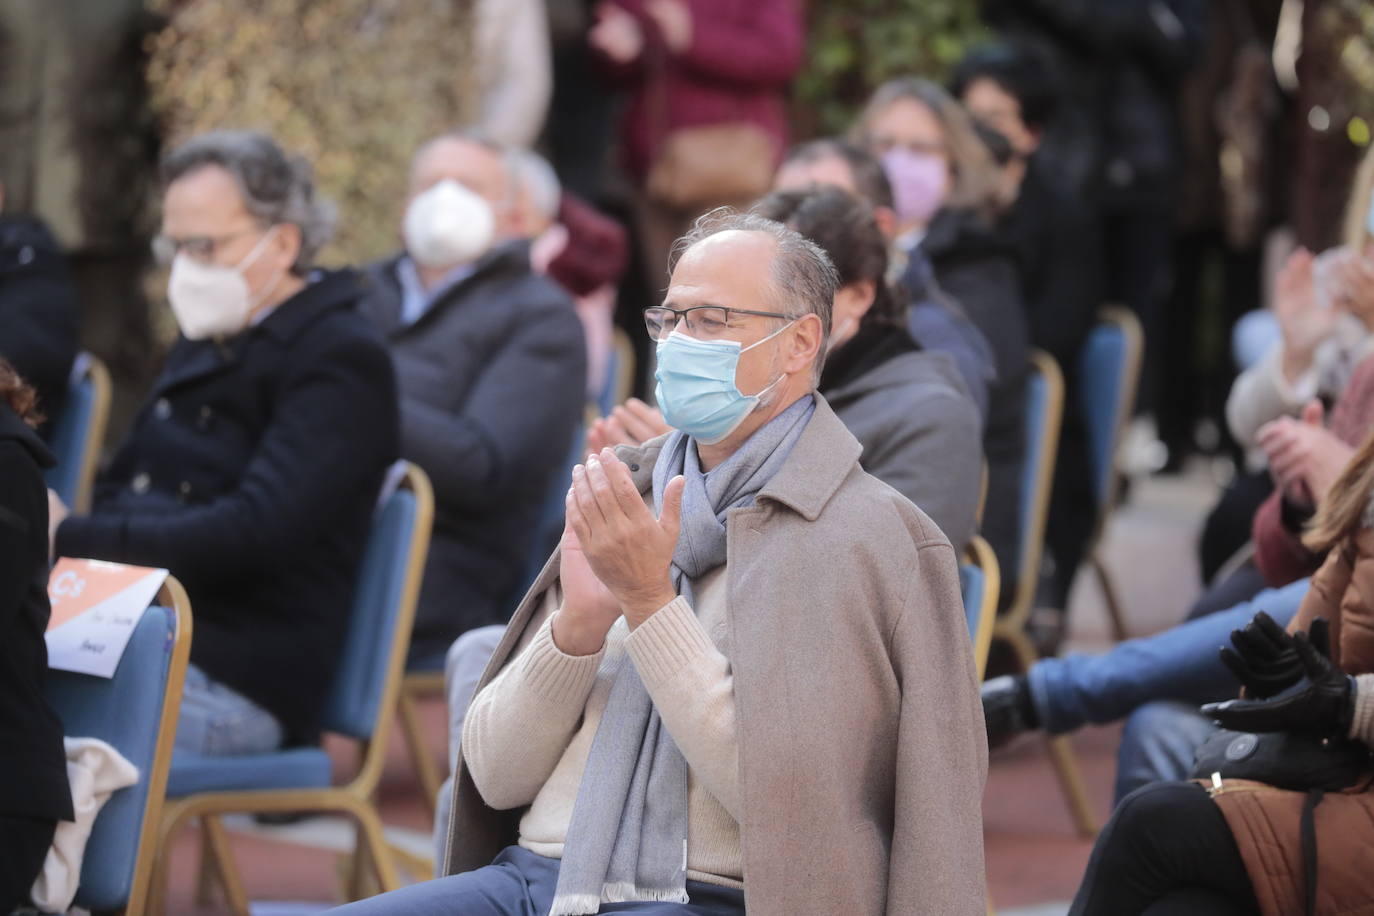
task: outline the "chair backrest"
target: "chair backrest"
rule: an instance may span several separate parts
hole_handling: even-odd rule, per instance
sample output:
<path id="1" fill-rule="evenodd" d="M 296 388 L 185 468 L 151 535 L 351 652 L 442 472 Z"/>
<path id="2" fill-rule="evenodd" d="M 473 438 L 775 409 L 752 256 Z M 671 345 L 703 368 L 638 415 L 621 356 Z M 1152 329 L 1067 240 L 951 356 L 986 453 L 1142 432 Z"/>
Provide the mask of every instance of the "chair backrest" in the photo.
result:
<path id="1" fill-rule="evenodd" d="M 966 619 L 973 647 L 977 673 L 980 681 L 984 674 L 990 649 L 1000 592 L 1000 571 L 992 547 L 980 536 L 975 536 L 969 545 L 966 560 L 960 566 L 960 581 Z"/>
<path id="2" fill-rule="evenodd" d="M 145 610 L 111 679 L 55 670 L 48 671 L 47 697 L 70 737 L 96 737 L 110 744 L 139 769 L 139 783 L 113 793 L 98 815 L 86 847 L 76 904 L 89 910 L 126 909 L 141 913 L 151 874 L 191 637 L 191 614 L 184 591 L 170 576 L 156 600 L 160 603 Z"/>
<path id="3" fill-rule="evenodd" d="M 1064 391 L 1062 374 L 1053 357 L 1043 351 L 1033 350 L 1026 385 L 1025 432 L 1026 436 L 1021 495 L 1021 522 L 1019 554 L 1014 572 L 1015 606 L 1019 608 L 1033 600 L 1039 579 L 1045 527 L 1052 487 L 1063 408 Z"/>
<path id="4" fill-rule="evenodd" d="M 1118 479 L 1115 456 L 1134 407 L 1142 356 L 1143 336 L 1138 319 L 1129 310 L 1119 307 L 1106 307 L 1099 314 L 1098 321 L 1085 342 L 1079 357 L 1078 409 L 1087 429 L 1089 471 L 1101 518 L 1106 513 L 1115 498 Z"/>
<path id="5" fill-rule="evenodd" d="M 59 463 L 45 474 L 47 485 L 56 492 L 74 512 L 83 513 L 89 510 L 94 477 L 109 415 L 111 388 L 109 373 L 103 363 L 91 353 L 80 353 L 73 366 L 66 400 L 60 412 L 53 418 L 51 447 Z"/>
<path id="6" fill-rule="evenodd" d="M 376 738 L 385 745 L 384 725 L 394 709 L 409 642 L 419 588 L 427 555 L 433 515 L 433 492 L 428 478 L 419 467 L 407 463 L 400 482 L 379 506 L 373 518 L 358 575 L 344 647 L 322 719 L 323 728 L 364 741 Z"/>

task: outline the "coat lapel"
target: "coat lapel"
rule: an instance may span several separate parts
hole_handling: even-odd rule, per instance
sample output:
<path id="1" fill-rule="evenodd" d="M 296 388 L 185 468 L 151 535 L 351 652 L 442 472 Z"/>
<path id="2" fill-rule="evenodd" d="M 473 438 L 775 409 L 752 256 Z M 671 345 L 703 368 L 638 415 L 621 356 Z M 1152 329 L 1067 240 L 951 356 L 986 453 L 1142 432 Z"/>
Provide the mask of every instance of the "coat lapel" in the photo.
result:
<path id="1" fill-rule="evenodd" d="M 199 341 L 181 341 L 173 352 L 166 370 L 155 386 L 150 402 L 180 386 L 226 371 L 240 360 L 247 334 L 243 334 L 233 341 L 220 342 L 211 340 Z"/>

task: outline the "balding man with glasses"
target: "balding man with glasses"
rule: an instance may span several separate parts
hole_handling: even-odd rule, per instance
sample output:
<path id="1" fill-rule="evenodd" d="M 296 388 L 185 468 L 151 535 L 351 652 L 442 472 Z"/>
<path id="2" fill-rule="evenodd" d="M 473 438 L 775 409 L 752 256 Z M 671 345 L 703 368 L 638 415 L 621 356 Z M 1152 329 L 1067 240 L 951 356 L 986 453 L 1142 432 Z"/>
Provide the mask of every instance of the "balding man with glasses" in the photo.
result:
<path id="1" fill-rule="evenodd" d="M 530 916 L 618 913 L 703 916 L 827 914 L 983 914 L 981 800 L 987 754 L 953 548 L 921 510 L 859 467 L 859 445 L 815 389 L 838 278 L 825 253 L 793 231 L 760 216 L 723 214 L 704 217 L 686 240 L 663 304 L 645 314 L 658 351 L 658 400 L 675 431 L 637 447 L 591 454 L 572 473 L 562 545 L 519 607 L 467 712 L 455 780 L 443 878 L 343 908 L 350 914 Z"/>

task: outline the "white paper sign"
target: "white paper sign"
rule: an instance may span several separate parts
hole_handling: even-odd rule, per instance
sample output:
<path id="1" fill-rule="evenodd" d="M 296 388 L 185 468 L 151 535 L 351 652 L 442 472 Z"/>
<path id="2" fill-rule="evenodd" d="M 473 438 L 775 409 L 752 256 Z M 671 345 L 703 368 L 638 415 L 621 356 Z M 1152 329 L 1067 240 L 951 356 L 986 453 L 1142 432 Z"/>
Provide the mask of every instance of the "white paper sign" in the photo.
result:
<path id="1" fill-rule="evenodd" d="M 48 590 L 52 611 L 46 636 L 50 668 L 112 678 L 134 629 L 166 578 L 168 571 L 95 560 L 62 558 L 52 570 Z"/>

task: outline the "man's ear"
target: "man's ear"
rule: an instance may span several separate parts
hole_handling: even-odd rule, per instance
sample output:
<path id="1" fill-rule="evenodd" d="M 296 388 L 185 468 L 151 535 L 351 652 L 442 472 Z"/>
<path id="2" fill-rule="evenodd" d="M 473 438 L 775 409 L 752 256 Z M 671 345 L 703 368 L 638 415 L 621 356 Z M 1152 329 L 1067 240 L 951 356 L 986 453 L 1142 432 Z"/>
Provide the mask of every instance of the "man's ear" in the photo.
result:
<path id="1" fill-rule="evenodd" d="M 302 234 L 299 226 L 292 223 L 278 224 L 278 231 L 271 244 L 276 250 L 281 258 L 285 260 L 288 266 L 294 265 L 299 256 L 302 245 Z"/>
<path id="2" fill-rule="evenodd" d="M 822 325 L 819 316 L 813 313 L 797 319 L 793 326 L 792 343 L 785 365 L 785 370 L 790 373 L 796 373 L 809 368 L 820 359 L 822 331 Z"/>

